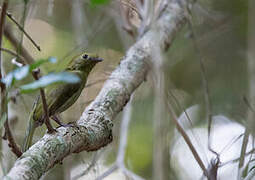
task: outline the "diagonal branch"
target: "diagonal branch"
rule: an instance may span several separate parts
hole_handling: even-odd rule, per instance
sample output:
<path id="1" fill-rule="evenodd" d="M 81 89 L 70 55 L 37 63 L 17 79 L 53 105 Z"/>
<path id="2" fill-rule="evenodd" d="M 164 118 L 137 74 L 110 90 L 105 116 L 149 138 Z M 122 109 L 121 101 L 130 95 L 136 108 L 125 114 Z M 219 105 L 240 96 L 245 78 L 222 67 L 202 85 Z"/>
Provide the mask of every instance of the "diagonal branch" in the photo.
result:
<path id="1" fill-rule="evenodd" d="M 23 46 L 21 48 L 19 45 L 20 43 L 18 39 L 17 39 L 12 31 L 11 27 L 7 24 L 5 27 L 4 32 L 5 37 L 7 38 L 16 49 L 20 48 L 20 53 L 24 58 L 26 60 L 26 64 L 30 64 L 34 63 L 35 60 L 33 58 L 29 53 Z"/>
<path id="2" fill-rule="evenodd" d="M 129 100 L 132 93 L 145 79 L 148 71 L 147 61 L 151 56 L 156 41 L 158 41 L 161 49 L 167 49 L 171 44 L 176 34 L 184 24 L 186 21 L 186 7 L 189 5 L 187 1 L 182 1 L 182 8 L 178 2 L 178 0 L 172 0 L 166 4 L 166 6 L 155 24 L 155 26 L 150 29 L 127 51 L 126 55 L 122 60 L 119 66 L 114 70 L 97 97 L 86 109 L 74 127 L 61 127 L 57 129 L 58 132 L 54 134 L 47 134 L 20 157 L 16 162 L 13 167 L 4 179 L 38 179 L 56 164 L 62 161 L 64 158 L 72 153 L 77 153 L 85 150 L 88 151 L 95 151 L 109 144 L 112 140 L 112 129 L 113 123 L 112 121 L 123 108 Z"/>
<path id="3" fill-rule="evenodd" d="M 15 142 L 13 135 L 12 135 L 8 120 L 8 110 L 7 103 L 8 91 L 6 88 L 5 83 L 4 85 L 1 81 L 0 83 L 0 87 L 1 97 L 0 104 L 1 108 L 0 113 L 0 118 L 3 122 L 4 121 L 5 134 L 3 138 L 4 140 L 5 138 L 8 140 L 8 144 L 14 154 L 18 157 L 20 157 L 22 153 L 21 153 L 20 149 Z M 3 34 L 5 27 L 5 18 L 7 10 L 8 4 L 8 0 L 6 0 L 3 2 L 3 6 L 1 14 L 0 23 L 0 50 L 2 47 Z M 0 51 L 0 81 L 2 78 L 2 62 L 2 54 Z M 2 119 L 3 116 L 4 118 Z"/>
<path id="4" fill-rule="evenodd" d="M 7 10 L 6 15 L 18 28 L 23 34 L 24 32 L 24 34 L 31 42 L 37 49 L 39 51 L 41 51 L 41 49 L 39 45 L 37 45 L 37 44 L 32 38 L 25 30 L 18 22 L 13 16 L 10 12 L 9 13 Z M 2 7 L 0 7 L 1 12 L 2 11 Z"/>

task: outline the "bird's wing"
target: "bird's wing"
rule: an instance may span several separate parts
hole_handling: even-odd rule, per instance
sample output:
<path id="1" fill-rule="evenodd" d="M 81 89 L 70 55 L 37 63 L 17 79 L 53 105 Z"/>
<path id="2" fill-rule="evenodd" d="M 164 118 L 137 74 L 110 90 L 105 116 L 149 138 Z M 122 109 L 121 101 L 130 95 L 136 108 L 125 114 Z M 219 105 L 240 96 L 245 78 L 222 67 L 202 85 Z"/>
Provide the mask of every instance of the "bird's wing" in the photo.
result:
<path id="1" fill-rule="evenodd" d="M 72 105 L 76 101 L 80 94 L 83 88 L 81 83 L 78 83 L 74 84 L 62 84 L 50 89 L 51 90 L 46 92 L 46 97 L 50 116 L 56 114 L 56 113 L 60 113 L 64 111 Z"/>
<path id="2" fill-rule="evenodd" d="M 77 75 L 81 78 L 81 81 L 77 83 L 73 84 L 69 83 L 52 85 L 45 88 L 45 93 L 47 104 L 47 105 L 49 112 L 49 116 L 51 116 L 57 113 L 60 113 L 64 111 L 72 105 L 78 98 L 85 85 L 87 78 L 84 78 L 82 73 L 79 71 L 73 71 L 72 73 L 76 74 Z M 44 113 L 42 101 L 40 95 L 39 97 L 35 104 L 35 110 L 34 108 L 33 118 L 34 120 L 43 121 L 43 115 Z"/>
<path id="3" fill-rule="evenodd" d="M 72 84 L 68 83 L 70 84 L 59 84 L 46 88 L 45 93 L 46 100 L 49 113 L 49 117 L 57 113 L 60 113 L 64 111 L 68 108 L 76 101 L 80 94 L 82 89 L 83 89 L 83 84 L 81 83 Z M 33 119 L 37 121 L 43 121 L 43 116 L 44 112 L 43 107 L 41 96 L 39 95 L 38 99 L 35 104 L 35 107 L 33 115 Z M 74 96 L 78 96 L 77 98 Z"/>

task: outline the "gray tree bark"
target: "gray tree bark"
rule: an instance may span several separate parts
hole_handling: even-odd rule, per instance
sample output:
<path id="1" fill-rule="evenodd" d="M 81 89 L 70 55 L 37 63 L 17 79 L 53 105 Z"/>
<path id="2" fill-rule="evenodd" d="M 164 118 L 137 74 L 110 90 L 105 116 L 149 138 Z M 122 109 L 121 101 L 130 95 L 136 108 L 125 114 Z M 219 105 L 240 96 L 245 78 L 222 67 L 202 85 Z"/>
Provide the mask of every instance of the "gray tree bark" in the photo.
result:
<path id="1" fill-rule="evenodd" d="M 127 51 L 126 55 L 122 60 L 120 64 L 113 72 L 94 101 L 87 107 L 74 127 L 61 127 L 57 129 L 57 133 L 53 134 L 47 134 L 20 157 L 15 163 L 13 167 L 3 179 L 13 179 L 17 180 L 28 179 L 38 179 L 55 165 L 61 162 L 64 158 L 72 153 L 78 153 L 82 151 L 95 151 L 105 146 L 112 141 L 112 132 L 113 120 L 116 116 L 123 108 L 129 100 L 131 95 L 136 88 L 145 80 L 148 69 L 147 63 L 151 56 L 156 42 L 162 50 L 166 50 L 171 44 L 176 34 L 185 23 L 187 18 L 187 7 L 191 5 L 192 1 L 169 0 L 162 9 L 157 18 L 155 25 L 142 35 L 140 39 Z"/>

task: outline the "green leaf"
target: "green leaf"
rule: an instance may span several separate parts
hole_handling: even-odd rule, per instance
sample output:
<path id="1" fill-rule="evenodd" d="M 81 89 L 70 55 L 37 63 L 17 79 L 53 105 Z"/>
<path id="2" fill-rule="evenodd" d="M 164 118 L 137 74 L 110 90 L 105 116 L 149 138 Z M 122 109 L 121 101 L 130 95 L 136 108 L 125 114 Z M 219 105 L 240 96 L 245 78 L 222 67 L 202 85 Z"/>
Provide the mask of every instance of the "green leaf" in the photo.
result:
<path id="1" fill-rule="evenodd" d="M 41 65 L 45 63 L 51 62 L 52 63 L 56 63 L 56 58 L 52 57 L 51 57 L 47 59 L 42 59 L 38 60 L 34 63 L 30 65 L 26 65 L 22 67 L 16 69 L 6 75 L 2 80 L 2 82 L 6 84 L 7 87 L 9 87 L 14 84 L 15 80 L 21 80 L 27 76 L 33 70 L 37 68 Z"/>
<path id="2" fill-rule="evenodd" d="M 80 80 L 80 78 L 76 75 L 72 73 L 66 72 L 62 72 L 58 73 L 51 73 L 40 78 L 40 79 L 29 84 L 24 85 L 20 87 L 21 91 L 19 92 L 24 93 L 28 93 L 36 90 L 40 88 L 43 88 L 50 85 L 58 83 L 78 83 Z"/>
<path id="3" fill-rule="evenodd" d="M 50 62 L 51 63 L 56 63 L 57 61 L 58 60 L 54 57 L 50 57 L 47 59 L 42 59 L 38 60 L 34 63 L 30 65 L 30 71 L 31 71 L 37 68 L 43 64 L 46 63 Z"/>
<path id="4" fill-rule="evenodd" d="M 29 65 L 25 65 L 25 66 L 18 68 L 7 74 L 2 80 L 2 82 L 6 84 L 7 87 L 9 87 L 13 84 L 15 80 L 20 80 L 27 76 L 29 73 Z"/>
<path id="5" fill-rule="evenodd" d="M 94 5 L 98 5 L 105 4 L 109 3 L 110 0 L 91 0 L 91 4 Z"/>
<path id="6" fill-rule="evenodd" d="M 13 75 L 16 80 L 20 80 L 27 76 L 29 72 L 29 67 L 30 66 L 26 65 L 25 66 L 18 68 L 13 71 L 14 72 Z"/>
<path id="7" fill-rule="evenodd" d="M 30 0 L 23 0 L 26 5 L 29 1 Z"/>

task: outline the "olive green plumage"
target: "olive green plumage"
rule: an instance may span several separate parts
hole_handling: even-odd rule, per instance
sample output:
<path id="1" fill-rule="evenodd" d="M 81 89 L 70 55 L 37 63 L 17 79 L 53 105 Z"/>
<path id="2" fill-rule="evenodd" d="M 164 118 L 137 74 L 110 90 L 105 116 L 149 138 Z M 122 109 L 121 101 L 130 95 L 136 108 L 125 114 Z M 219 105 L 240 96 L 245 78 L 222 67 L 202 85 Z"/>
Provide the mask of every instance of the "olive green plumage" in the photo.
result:
<path id="1" fill-rule="evenodd" d="M 98 62 L 103 60 L 96 55 L 88 54 L 87 52 L 82 54 L 74 57 L 70 62 L 67 67 L 64 71 L 76 74 L 81 80 L 77 83 L 73 84 L 67 83 L 69 84 L 58 84 L 45 88 L 45 94 L 48 108 L 49 116 L 50 117 L 57 114 L 61 113 L 67 109 L 76 102 L 86 84 L 87 78 L 90 72 L 93 68 Z M 26 132 L 25 139 L 23 145 L 23 152 L 27 150 L 31 145 L 34 132 L 37 127 L 43 124 L 45 119 L 42 101 L 39 95 L 33 107 L 29 117 L 29 123 Z"/>

